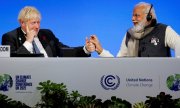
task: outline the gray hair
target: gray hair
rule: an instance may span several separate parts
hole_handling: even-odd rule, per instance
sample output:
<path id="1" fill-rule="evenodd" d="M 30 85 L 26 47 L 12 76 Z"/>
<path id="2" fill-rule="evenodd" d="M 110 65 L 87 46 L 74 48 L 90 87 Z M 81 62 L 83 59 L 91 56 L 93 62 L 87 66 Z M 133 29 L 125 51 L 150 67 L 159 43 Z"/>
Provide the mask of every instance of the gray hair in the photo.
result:
<path id="1" fill-rule="evenodd" d="M 19 13 L 18 17 L 18 21 L 25 21 L 25 22 L 31 19 L 37 19 L 41 20 L 41 15 L 39 11 L 34 7 L 30 6 L 26 6 L 22 9 L 21 10 Z"/>
<path id="2" fill-rule="evenodd" d="M 135 5 L 136 6 L 134 7 L 143 6 L 147 9 L 144 10 L 144 14 L 145 12 L 147 14 L 149 11 L 152 4 L 144 2 L 139 2 L 139 3 Z M 150 12 L 152 15 L 152 19 L 156 19 L 157 21 L 157 19 L 154 7 L 153 6 Z"/>

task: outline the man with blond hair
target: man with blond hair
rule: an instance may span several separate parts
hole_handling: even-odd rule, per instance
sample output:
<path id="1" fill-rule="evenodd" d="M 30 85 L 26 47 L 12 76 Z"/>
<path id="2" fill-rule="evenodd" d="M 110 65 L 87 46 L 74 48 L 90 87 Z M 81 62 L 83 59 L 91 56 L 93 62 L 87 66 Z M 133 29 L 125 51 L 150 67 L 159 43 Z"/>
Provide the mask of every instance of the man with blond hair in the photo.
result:
<path id="1" fill-rule="evenodd" d="M 11 53 L 20 54 L 25 54 L 40 53 L 44 55 L 44 57 L 55 57 L 62 56 L 62 49 L 65 48 L 70 48 L 69 46 L 65 45 L 57 39 L 51 30 L 47 29 L 40 29 L 41 14 L 40 13 L 35 7 L 29 6 L 25 6 L 20 12 L 18 18 L 19 24 L 20 22 L 20 27 L 16 28 L 16 29 L 4 34 L 2 37 L 2 45 L 10 45 L 11 51 Z M 76 52 L 73 56 L 76 57 L 88 57 L 90 56 L 90 52 L 94 51 L 94 47 L 87 39 L 86 41 L 86 45 L 84 46 L 71 48 Z"/>

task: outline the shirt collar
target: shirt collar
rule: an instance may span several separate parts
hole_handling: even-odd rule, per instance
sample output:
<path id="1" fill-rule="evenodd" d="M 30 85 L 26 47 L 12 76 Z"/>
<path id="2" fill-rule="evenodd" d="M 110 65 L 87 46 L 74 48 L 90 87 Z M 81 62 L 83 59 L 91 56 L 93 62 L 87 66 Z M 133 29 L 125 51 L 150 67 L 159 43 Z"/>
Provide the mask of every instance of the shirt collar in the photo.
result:
<path id="1" fill-rule="evenodd" d="M 26 35 L 26 33 L 21 27 L 22 32 Z"/>

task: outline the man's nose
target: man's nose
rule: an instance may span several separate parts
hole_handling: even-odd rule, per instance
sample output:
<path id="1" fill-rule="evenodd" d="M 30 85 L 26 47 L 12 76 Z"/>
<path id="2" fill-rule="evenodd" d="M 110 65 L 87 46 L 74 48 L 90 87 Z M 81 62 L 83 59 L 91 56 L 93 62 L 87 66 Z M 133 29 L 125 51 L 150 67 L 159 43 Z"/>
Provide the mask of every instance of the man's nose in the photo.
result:
<path id="1" fill-rule="evenodd" d="M 39 28 L 39 23 L 35 23 L 35 28 Z"/>
<path id="2" fill-rule="evenodd" d="M 135 16 L 132 16 L 132 21 L 135 21 L 136 17 L 135 19 Z"/>

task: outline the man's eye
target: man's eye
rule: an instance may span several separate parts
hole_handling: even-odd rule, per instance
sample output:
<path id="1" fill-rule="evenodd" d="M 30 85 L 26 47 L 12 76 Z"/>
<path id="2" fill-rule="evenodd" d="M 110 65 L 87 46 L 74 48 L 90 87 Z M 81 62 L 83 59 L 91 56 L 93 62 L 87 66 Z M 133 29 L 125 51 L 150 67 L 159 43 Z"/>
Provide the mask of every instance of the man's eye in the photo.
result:
<path id="1" fill-rule="evenodd" d="M 37 23 L 35 22 L 30 23 L 33 25 Z"/>
<path id="2" fill-rule="evenodd" d="M 141 15 L 137 14 L 134 14 L 135 17 L 139 17 Z"/>

